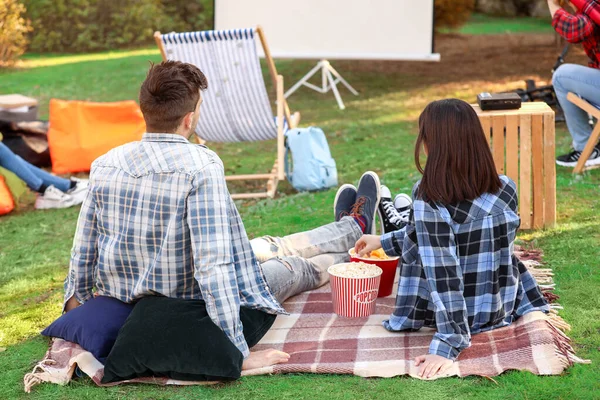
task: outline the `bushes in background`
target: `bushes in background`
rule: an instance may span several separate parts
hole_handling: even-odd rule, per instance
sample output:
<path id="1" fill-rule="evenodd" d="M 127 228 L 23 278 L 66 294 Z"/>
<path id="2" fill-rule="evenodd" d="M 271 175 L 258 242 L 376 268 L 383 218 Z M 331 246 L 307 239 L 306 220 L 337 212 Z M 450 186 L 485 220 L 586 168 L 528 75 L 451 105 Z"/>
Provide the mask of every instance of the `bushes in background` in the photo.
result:
<path id="1" fill-rule="evenodd" d="M 152 33 L 157 30 L 164 32 L 202 30 L 212 28 L 213 15 L 213 0 L 0 0 L 0 25 L 0 47 L 0 62 L 18 57 L 23 51 L 27 43 L 27 36 L 29 32 L 30 45 L 27 51 L 64 53 L 95 51 L 139 46 L 153 43 Z M 457 28 L 467 22 L 473 11 L 504 15 L 547 15 L 547 0 L 435 0 L 436 28 Z M 7 20 L 2 14 L 12 15 Z M 24 5 L 27 10 L 24 16 Z M 27 19 L 32 22 L 29 26 Z"/>
<path id="2" fill-rule="evenodd" d="M 10 64 L 25 52 L 28 43 L 27 34 L 31 29 L 29 22 L 23 16 L 25 13 L 25 7 L 16 0 L 0 0 L 0 65 Z"/>
<path id="3" fill-rule="evenodd" d="M 475 0 L 435 0 L 435 24 L 436 28 L 457 28 L 467 22 L 475 8 Z"/>
<path id="4" fill-rule="evenodd" d="M 502 16 L 523 16 L 546 17 L 550 16 L 548 8 L 547 0 L 476 0 L 476 10 L 483 13 Z"/>
<path id="5" fill-rule="evenodd" d="M 31 0 L 21 0 L 27 8 L 27 16 L 31 21 L 33 29 L 29 51 L 38 52 L 83 52 L 132 47 L 153 43 L 153 31 L 160 30 L 164 32 L 177 31 L 204 30 L 212 27 L 213 13 L 213 0 Z"/>

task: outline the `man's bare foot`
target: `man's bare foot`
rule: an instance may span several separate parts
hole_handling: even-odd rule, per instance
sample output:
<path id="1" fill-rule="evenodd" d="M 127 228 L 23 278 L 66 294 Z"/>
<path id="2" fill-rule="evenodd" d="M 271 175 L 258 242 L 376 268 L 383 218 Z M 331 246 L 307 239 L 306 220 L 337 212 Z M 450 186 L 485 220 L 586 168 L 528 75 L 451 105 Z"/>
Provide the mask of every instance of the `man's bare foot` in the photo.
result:
<path id="1" fill-rule="evenodd" d="M 290 355 L 284 352 L 273 349 L 264 350 L 255 352 L 251 352 L 249 356 L 244 361 L 242 366 L 242 370 L 246 370 L 260 368 L 288 362 Z"/>

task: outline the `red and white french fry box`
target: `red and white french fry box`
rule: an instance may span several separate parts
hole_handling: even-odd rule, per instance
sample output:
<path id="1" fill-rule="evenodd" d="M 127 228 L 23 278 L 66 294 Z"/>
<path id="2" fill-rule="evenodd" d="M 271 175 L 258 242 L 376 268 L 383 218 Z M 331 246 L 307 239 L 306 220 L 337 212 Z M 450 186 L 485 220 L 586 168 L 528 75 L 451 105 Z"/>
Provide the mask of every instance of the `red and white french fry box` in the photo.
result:
<path id="1" fill-rule="evenodd" d="M 357 255 L 353 247 L 349 252 L 351 262 L 362 262 L 370 264 L 375 264 L 383 270 L 379 290 L 378 297 L 386 297 L 391 295 L 393 291 L 399 258 L 400 257 L 388 257 L 387 259 L 367 258 L 357 256 Z"/>

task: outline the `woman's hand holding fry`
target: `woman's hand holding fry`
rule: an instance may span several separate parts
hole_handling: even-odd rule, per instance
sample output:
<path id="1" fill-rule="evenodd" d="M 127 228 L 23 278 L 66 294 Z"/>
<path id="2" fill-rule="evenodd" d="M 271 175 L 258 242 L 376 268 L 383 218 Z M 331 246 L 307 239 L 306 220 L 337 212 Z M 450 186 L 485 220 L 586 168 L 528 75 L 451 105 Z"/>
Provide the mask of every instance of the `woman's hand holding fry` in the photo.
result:
<path id="1" fill-rule="evenodd" d="M 356 254 L 360 257 L 364 257 L 369 255 L 371 251 L 377 250 L 381 248 L 381 243 L 380 236 L 376 235 L 364 235 L 355 243 L 355 250 Z"/>

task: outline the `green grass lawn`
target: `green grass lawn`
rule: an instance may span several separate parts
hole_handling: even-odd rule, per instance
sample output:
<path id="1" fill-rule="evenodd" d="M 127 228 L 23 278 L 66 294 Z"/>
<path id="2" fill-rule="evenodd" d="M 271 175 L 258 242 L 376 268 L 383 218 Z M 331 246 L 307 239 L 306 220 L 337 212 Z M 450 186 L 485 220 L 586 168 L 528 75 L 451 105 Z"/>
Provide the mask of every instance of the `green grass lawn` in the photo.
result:
<path id="1" fill-rule="evenodd" d="M 78 209 L 40 211 L 22 210 L 0 219 L 0 347 L 7 349 L 0 353 L 0 398 L 71 399 L 135 398 L 139 399 L 228 398 L 295 399 L 301 398 L 462 399 L 597 399 L 600 395 L 600 212 L 600 170 L 591 171 L 581 179 L 573 179 L 570 170 L 559 168 L 557 172 L 558 227 L 551 230 L 520 234 L 520 240 L 544 250 L 546 263 L 556 272 L 555 280 L 564 310 L 560 313 L 574 328 L 569 334 L 580 357 L 592 359 L 593 365 L 578 365 L 567 370 L 562 376 L 542 377 L 523 372 L 510 372 L 495 378 L 496 383 L 483 378 L 451 379 L 425 382 L 410 378 L 372 379 L 344 376 L 300 375 L 250 377 L 231 384 L 214 387 L 167 388 L 135 385 L 99 389 L 86 379 L 76 381 L 66 387 L 47 384 L 35 387 L 31 396 L 23 393 L 22 378 L 45 353 L 48 342 L 37 334 L 60 314 L 63 280 L 67 272 L 70 248 L 78 214 Z M 376 69 L 354 67 L 346 62 L 340 71 L 361 94 L 357 97 L 342 91 L 347 110 L 339 111 L 331 94 L 323 96 L 306 89 L 300 90 L 290 98 L 291 108 L 303 112 L 302 126 L 317 125 L 325 130 L 338 167 L 340 183 L 356 181 L 364 170 L 373 169 L 394 192 L 409 190 L 418 178 L 412 158 L 417 116 L 429 100 L 451 96 L 473 101 L 479 88 L 463 81 L 453 86 L 451 76 L 441 83 L 426 79 L 417 72 L 383 74 Z M 142 50 L 137 52 L 114 52 L 108 57 L 93 55 L 29 59 L 29 68 L 0 72 L 0 93 L 18 92 L 41 99 L 41 117 L 47 116 L 48 100 L 52 97 L 101 101 L 136 99 L 139 86 L 145 75 L 149 60 L 159 61 L 158 52 Z M 238 204 L 250 237 L 266 234 L 282 235 L 315 227 L 331 221 L 334 191 L 296 194 L 285 182 L 277 199 Z M 273 158 L 265 157 L 264 144 L 214 146 L 221 155 L 228 171 L 249 172 L 268 171 Z M 307 61 L 278 61 L 277 65 L 289 85 L 302 77 L 313 64 Z M 563 126 L 559 124 L 557 132 L 558 152 L 568 151 L 570 139 Z"/>

